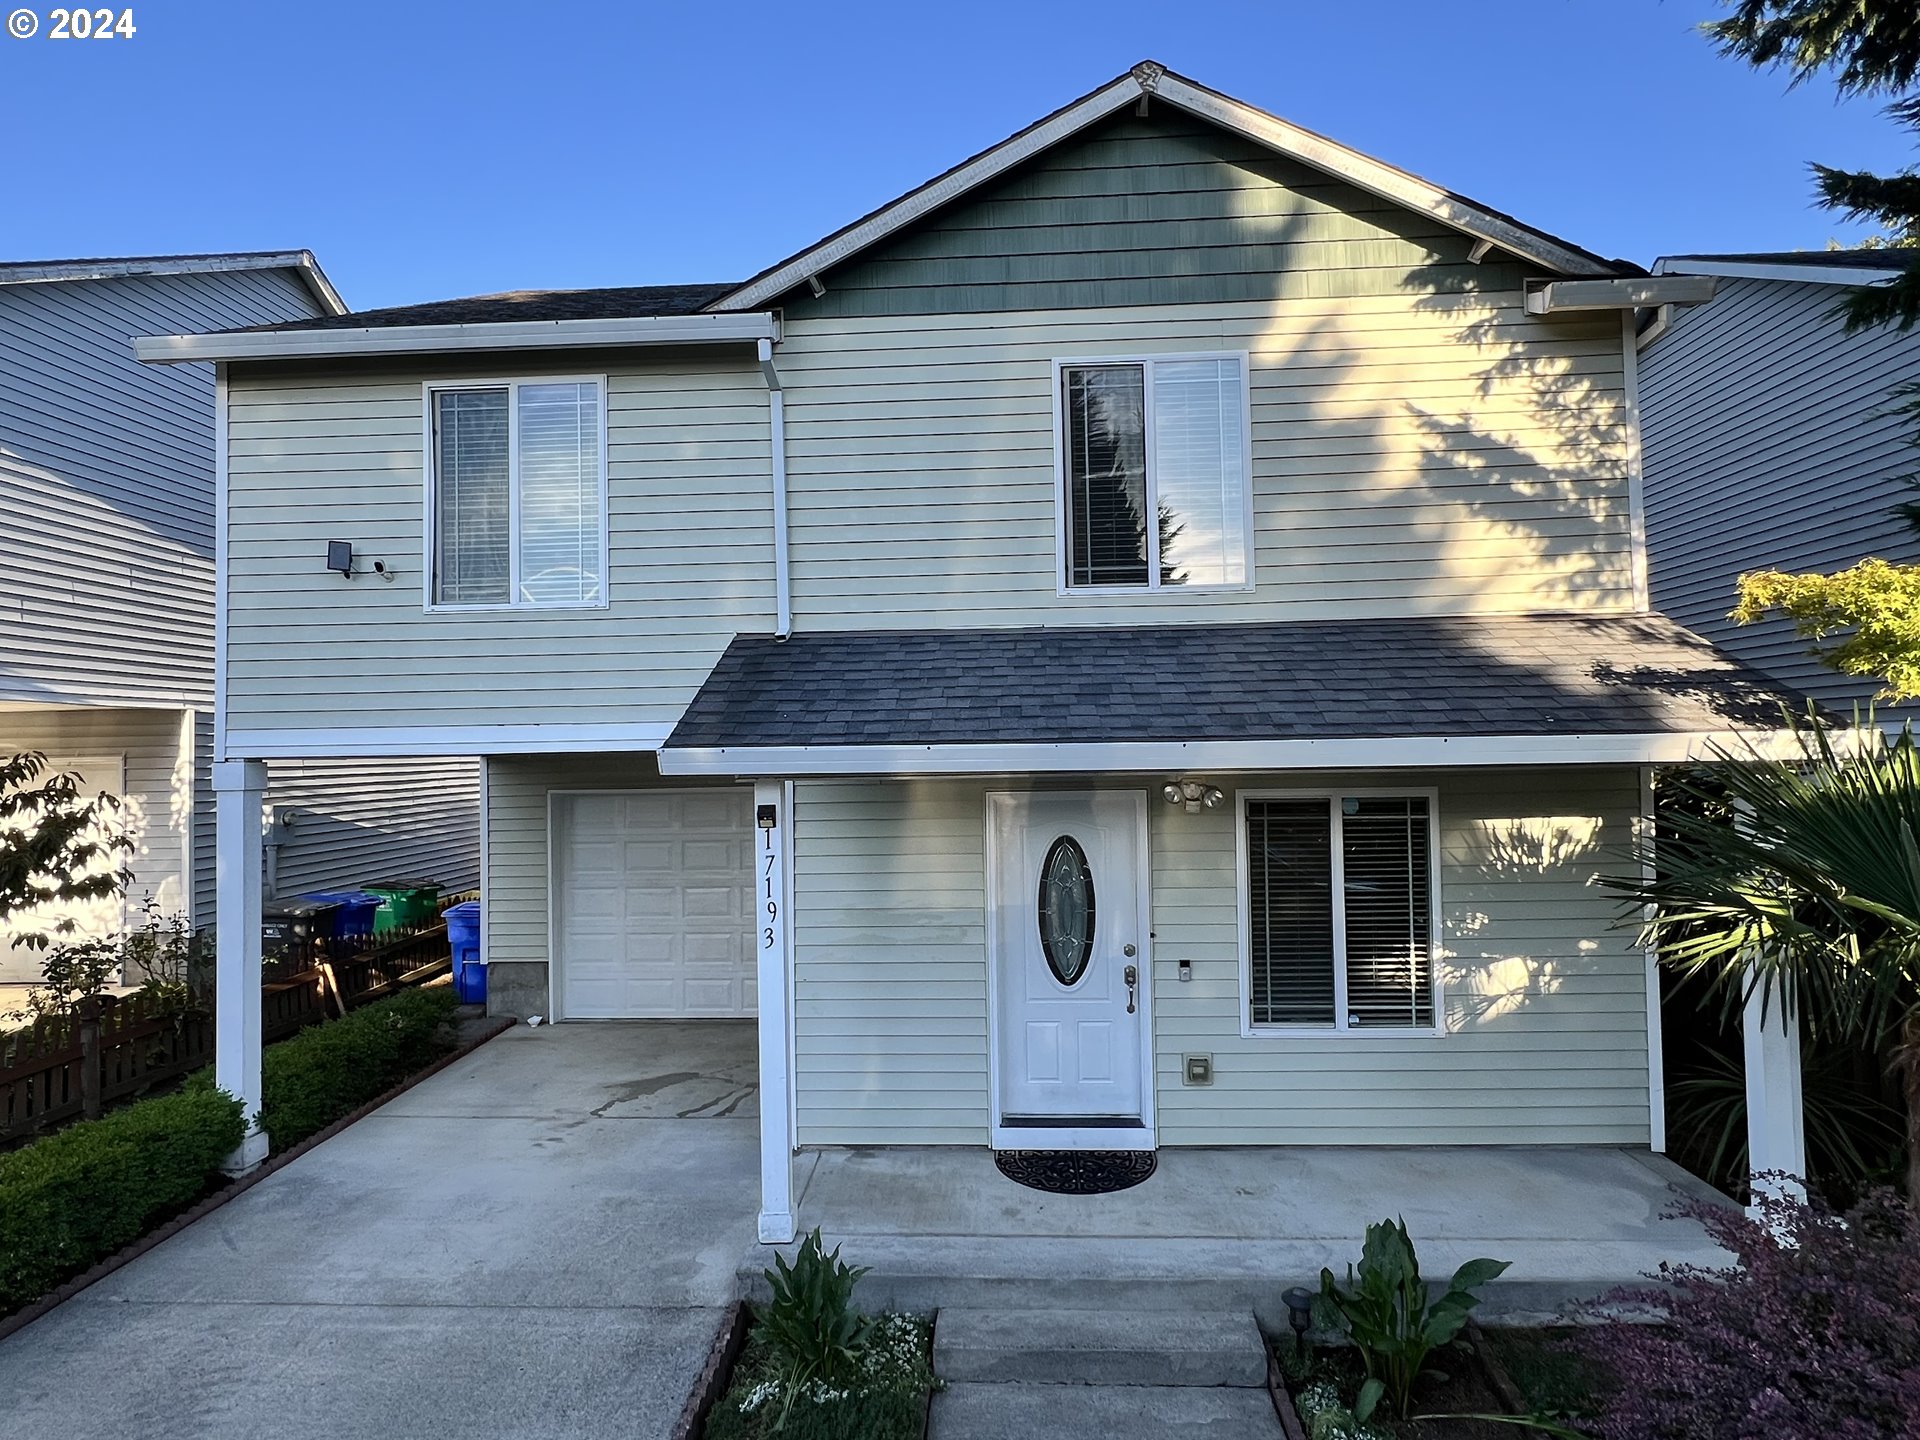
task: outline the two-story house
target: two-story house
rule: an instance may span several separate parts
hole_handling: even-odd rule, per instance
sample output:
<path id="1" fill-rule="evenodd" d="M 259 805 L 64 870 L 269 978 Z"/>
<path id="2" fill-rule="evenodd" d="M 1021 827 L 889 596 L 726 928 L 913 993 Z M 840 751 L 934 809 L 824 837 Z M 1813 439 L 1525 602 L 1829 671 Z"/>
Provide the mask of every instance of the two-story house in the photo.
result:
<path id="1" fill-rule="evenodd" d="M 216 848 L 211 774 L 216 656 L 215 453 L 214 369 L 206 364 L 158 369 L 135 360 L 131 339 L 158 330 L 308 321 L 346 308 L 308 251 L 0 263 L 0 754 L 33 750 L 123 802 L 116 819 L 135 843 L 126 897 L 18 916 L 0 925 L 0 983 L 37 980 L 42 955 L 14 938 L 71 919 L 80 935 L 113 934 L 149 900 L 200 927 L 213 922 Z M 280 897 L 394 876 L 432 876 L 453 887 L 478 879 L 478 778 L 472 759 L 436 757 L 420 760 L 301 758 L 276 763 L 264 798 L 273 818 L 255 863 L 271 871 L 266 893 Z M 313 676 L 304 703 L 322 714 L 352 710 L 360 701 L 354 680 Z"/>
<path id="2" fill-rule="evenodd" d="M 421 753 L 485 757 L 485 955 L 497 1004 L 557 1018 L 750 1016 L 760 1035 L 763 1239 L 792 1235 L 794 1154 L 827 1146 L 956 1146 L 1019 1150 L 1418 1144 L 1662 1146 L 1659 1040 L 1651 965 L 1595 876 L 1619 865 L 1645 806 L 1647 772 L 1775 710 L 1751 675 L 1649 608 L 1641 524 L 1633 310 L 1703 298 L 1711 282 L 1654 279 L 1147 63 L 744 283 L 494 296 L 141 342 L 144 359 L 221 367 L 224 801 L 244 820 L 267 759 Z M 222 1081 L 257 1095 L 257 1036 L 226 1035 Z M 221 910 L 243 932 L 253 884 L 239 832 Z M 326 568 L 350 546 L 354 580 Z M 221 950 L 233 985 L 249 959 Z"/>

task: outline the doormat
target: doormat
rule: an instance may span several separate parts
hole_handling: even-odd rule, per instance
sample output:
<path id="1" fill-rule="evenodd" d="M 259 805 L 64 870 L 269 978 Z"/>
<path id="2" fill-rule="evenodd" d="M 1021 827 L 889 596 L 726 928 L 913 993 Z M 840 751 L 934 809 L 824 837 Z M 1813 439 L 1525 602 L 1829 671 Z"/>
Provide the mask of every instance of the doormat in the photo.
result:
<path id="1" fill-rule="evenodd" d="M 1149 1178 L 1156 1170 L 1156 1156 L 1154 1151 L 1065 1151 L 1023 1150 L 994 1152 L 994 1162 L 1003 1175 L 1021 1185 L 1051 1193 L 1081 1195 L 1110 1193 L 1135 1186 Z"/>

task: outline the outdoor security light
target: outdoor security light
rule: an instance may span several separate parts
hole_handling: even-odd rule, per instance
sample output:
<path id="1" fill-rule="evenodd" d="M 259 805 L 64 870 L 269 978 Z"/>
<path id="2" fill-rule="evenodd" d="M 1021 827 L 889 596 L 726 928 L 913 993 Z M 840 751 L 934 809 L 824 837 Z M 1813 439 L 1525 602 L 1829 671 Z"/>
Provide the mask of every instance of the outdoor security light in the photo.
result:
<path id="1" fill-rule="evenodd" d="M 1189 780 L 1168 783 L 1163 789 L 1163 798 L 1170 804 L 1183 806 L 1188 814 L 1199 814 L 1202 808 L 1213 809 L 1224 801 L 1224 793 L 1219 788 Z"/>

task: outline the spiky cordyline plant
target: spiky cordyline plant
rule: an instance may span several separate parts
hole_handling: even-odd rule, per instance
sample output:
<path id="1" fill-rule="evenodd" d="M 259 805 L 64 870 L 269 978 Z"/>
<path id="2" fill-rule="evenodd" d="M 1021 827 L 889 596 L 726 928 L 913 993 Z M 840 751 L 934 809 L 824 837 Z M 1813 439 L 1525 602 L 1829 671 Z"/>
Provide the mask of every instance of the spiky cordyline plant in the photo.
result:
<path id="1" fill-rule="evenodd" d="M 1845 733 L 1843 745 L 1814 717 L 1795 723 L 1801 755 L 1783 760 L 1723 749 L 1696 770 L 1671 776 L 1663 783 L 1693 803 L 1663 807 L 1658 834 L 1640 840 L 1643 874 L 1608 878 L 1609 887 L 1652 910 L 1644 935 L 1676 969 L 1704 976 L 1726 1003 L 1738 1006 L 1757 989 L 1767 1010 L 1781 1004 L 1807 1028 L 1857 1043 L 1873 1043 L 1892 1033 L 1907 1107 L 1907 1192 L 1920 1205 L 1920 755 L 1909 726 L 1888 740 L 1869 722 Z"/>

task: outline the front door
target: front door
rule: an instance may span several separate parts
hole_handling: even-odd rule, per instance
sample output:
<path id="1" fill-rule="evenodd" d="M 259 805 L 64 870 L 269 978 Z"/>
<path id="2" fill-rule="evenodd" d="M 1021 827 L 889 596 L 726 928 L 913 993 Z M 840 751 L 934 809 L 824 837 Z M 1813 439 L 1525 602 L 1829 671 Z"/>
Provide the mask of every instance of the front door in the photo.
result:
<path id="1" fill-rule="evenodd" d="M 1025 793 L 995 792 L 988 797 L 994 860 L 992 926 L 994 943 L 998 1142 L 1002 1148 L 1150 1148 L 1145 993 L 1149 973 L 1142 887 L 1146 800 L 1143 792 L 1084 791 Z"/>

